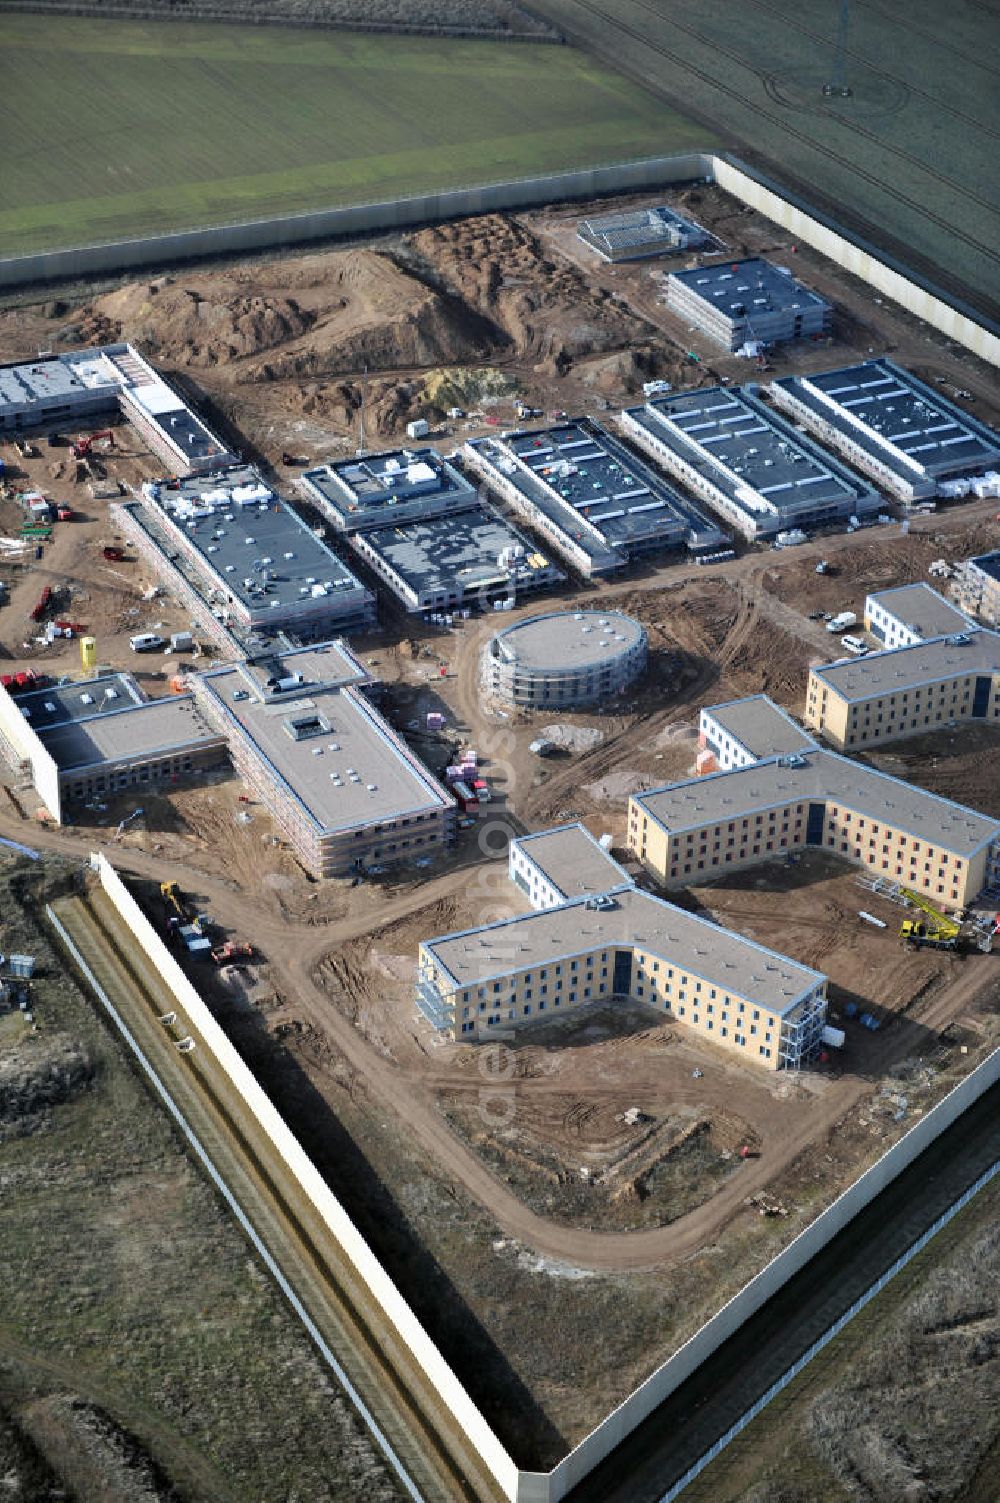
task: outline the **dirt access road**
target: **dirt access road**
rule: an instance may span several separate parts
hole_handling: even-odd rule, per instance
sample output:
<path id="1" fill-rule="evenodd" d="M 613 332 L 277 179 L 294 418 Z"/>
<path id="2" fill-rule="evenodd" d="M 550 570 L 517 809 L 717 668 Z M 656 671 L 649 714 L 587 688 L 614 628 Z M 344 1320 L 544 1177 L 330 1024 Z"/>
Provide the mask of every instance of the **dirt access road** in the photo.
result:
<path id="1" fill-rule="evenodd" d="M 269 955 L 274 985 L 296 1000 L 297 1012 L 331 1040 L 361 1076 L 381 1110 L 393 1112 L 434 1163 L 463 1186 L 491 1213 L 506 1234 L 543 1256 L 569 1266 L 608 1271 L 643 1269 L 679 1261 L 712 1241 L 745 1200 L 790 1166 L 802 1149 L 803 1133 L 789 1130 L 785 1115 L 781 1140 L 765 1117 L 760 1160 L 745 1165 L 710 1201 L 669 1226 L 635 1233 L 597 1233 L 562 1227 L 528 1210 L 477 1157 L 446 1131 L 433 1096 L 445 1078 L 449 1087 L 474 1091 L 505 1086 L 509 1066 L 503 1051 L 493 1051 L 494 1071 L 462 1085 L 451 1073 L 402 1068 L 381 1056 L 333 1006 L 313 975 L 322 954 L 371 928 L 364 915 L 316 930 L 276 919 L 251 898 L 217 882 L 203 882 L 221 922 L 254 935 Z M 871 1090 L 871 1076 L 844 1077 L 837 1087 L 803 1104 L 801 1127 L 813 1141 L 821 1141 Z M 468 884 L 468 872 L 458 871 L 428 882 L 385 906 L 379 917 L 388 922 Z M 950 1002 L 942 995 L 935 1010 L 943 1017 L 965 1009 L 971 994 L 988 981 L 987 968 L 972 956 L 955 984 L 956 996 Z M 878 1040 L 877 1054 L 868 1058 L 869 1069 L 883 1070 L 907 1053 L 908 1032 L 889 1029 Z M 38 831 L 38 846 L 80 855 L 80 838 L 55 831 Z M 147 877 L 157 877 L 158 862 L 129 852 L 123 864 Z M 0 815 L 0 833 L 23 839 L 25 829 Z M 534 1089 L 536 1082 L 515 1082 L 515 1089 Z"/>

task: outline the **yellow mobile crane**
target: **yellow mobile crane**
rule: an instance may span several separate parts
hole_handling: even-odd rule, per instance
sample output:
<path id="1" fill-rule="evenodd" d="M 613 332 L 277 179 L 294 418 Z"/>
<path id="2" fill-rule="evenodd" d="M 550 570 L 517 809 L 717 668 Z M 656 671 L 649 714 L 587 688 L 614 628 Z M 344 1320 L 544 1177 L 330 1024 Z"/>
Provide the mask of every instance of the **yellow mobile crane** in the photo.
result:
<path id="1" fill-rule="evenodd" d="M 903 920 L 899 932 L 902 939 L 915 948 L 925 947 L 952 950 L 957 949 L 962 926 L 960 920 L 941 913 L 922 895 L 912 890 L 903 889 L 903 895 L 907 901 L 923 911 L 925 918 L 908 918 Z"/>

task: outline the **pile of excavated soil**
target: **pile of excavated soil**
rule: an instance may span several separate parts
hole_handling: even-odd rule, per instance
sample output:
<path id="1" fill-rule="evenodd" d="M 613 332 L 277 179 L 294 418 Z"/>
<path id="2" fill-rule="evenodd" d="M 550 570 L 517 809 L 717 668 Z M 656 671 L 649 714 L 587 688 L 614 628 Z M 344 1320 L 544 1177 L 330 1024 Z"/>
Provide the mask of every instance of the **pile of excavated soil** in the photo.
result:
<path id="1" fill-rule="evenodd" d="M 95 300 L 80 317 L 80 332 L 90 343 L 128 337 L 160 363 L 202 370 L 230 364 L 232 377 L 241 382 L 331 376 L 349 372 L 458 364 L 484 359 L 494 349 L 495 335 L 489 324 L 455 298 L 435 290 L 384 255 L 369 250 L 354 249 L 148 282 L 132 282 Z"/>
<path id="2" fill-rule="evenodd" d="M 569 264 L 548 259 L 536 237 L 520 222 L 497 213 L 429 228 L 412 237 L 412 247 L 455 293 L 502 328 L 520 357 L 530 359 L 554 375 L 577 359 L 620 349 L 648 339 L 653 330 L 644 321 L 627 311 L 605 290 L 588 286 L 578 271 Z"/>

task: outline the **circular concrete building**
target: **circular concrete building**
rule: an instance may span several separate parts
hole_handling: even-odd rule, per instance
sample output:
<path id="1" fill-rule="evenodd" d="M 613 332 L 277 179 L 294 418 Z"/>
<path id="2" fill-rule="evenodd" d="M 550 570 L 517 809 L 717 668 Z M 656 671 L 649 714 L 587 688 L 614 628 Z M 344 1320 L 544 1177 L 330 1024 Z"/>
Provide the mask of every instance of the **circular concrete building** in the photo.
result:
<path id="1" fill-rule="evenodd" d="M 526 708 L 570 708 L 588 706 L 622 691 L 642 673 L 647 659 L 647 636 L 639 622 L 615 611 L 551 612 L 522 620 L 497 633 L 487 644 L 484 659 L 484 677 L 487 690 L 505 703 Z"/>

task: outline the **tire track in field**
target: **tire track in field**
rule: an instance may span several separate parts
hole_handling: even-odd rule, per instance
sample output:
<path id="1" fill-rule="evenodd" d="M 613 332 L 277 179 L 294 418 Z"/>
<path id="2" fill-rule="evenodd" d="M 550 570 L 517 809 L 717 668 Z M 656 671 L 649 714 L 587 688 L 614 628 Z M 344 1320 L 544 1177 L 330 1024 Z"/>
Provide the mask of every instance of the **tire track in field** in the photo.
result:
<path id="1" fill-rule="evenodd" d="M 766 121 L 780 132 L 798 141 L 808 149 L 836 163 L 850 175 L 862 179 L 882 194 L 904 205 L 921 219 L 932 221 L 953 240 L 957 238 L 991 262 L 1000 264 L 1000 255 L 989 246 L 923 204 L 860 165 L 796 127 L 787 119 L 764 108 L 749 96 L 712 75 L 683 56 L 656 42 L 646 33 L 613 16 L 589 0 L 570 0 L 571 4 L 588 13 L 604 32 L 612 28 L 631 38 L 645 51 L 654 53 L 672 63 L 684 74 L 692 76 L 709 88 L 723 94 Z M 653 82 L 647 73 L 637 73 L 638 80 L 647 88 Z M 641 5 L 641 0 L 632 1 L 656 15 L 655 9 Z M 593 51 L 597 43 L 590 39 L 589 44 Z M 621 69 L 621 59 L 614 64 Z M 948 186 L 954 189 L 956 185 L 948 181 Z"/>

